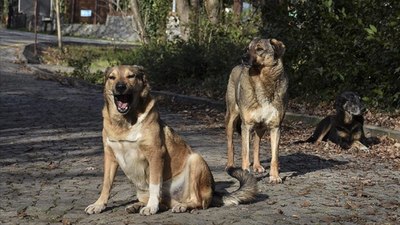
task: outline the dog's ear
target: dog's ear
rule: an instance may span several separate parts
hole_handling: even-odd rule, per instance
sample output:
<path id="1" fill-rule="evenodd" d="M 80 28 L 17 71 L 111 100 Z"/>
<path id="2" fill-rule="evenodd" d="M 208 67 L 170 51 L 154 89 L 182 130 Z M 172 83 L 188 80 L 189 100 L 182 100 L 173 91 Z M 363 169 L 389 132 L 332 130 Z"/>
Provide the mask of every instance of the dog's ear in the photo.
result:
<path id="1" fill-rule="evenodd" d="M 247 46 L 244 50 L 244 53 L 241 58 L 241 62 L 243 66 L 247 67 L 251 67 L 250 60 L 249 49 Z"/>
<path id="2" fill-rule="evenodd" d="M 274 57 L 276 58 L 280 58 L 284 55 L 285 51 L 285 46 L 282 42 L 275 39 L 270 39 L 270 43 L 274 50 Z"/>
<path id="3" fill-rule="evenodd" d="M 255 38 L 250 42 L 248 46 L 245 50 L 245 54 L 242 57 L 242 65 L 246 66 L 247 67 L 251 67 L 254 63 L 256 59 L 256 54 L 255 47 L 257 43 L 261 38 L 257 38 L 259 37 Z"/>
<path id="4" fill-rule="evenodd" d="M 112 71 L 113 67 L 107 67 L 104 73 L 103 82 L 103 84 L 105 84 L 107 80 L 109 75 Z"/>
<path id="5" fill-rule="evenodd" d="M 143 89 L 141 93 L 141 97 L 145 97 L 149 94 L 150 90 L 150 87 L 147 78 L 147 72 L 143 66 L 142 66 L 135 65 L 131 67 L 135 68 L 138 71 L 136 77 L 137 75 L 138 79 L 142 80 L 143 85 Z"/>
<path id="6" fill-rule="evenodd" d="M 344 93 L 340 93 L 342 94 L 339 94 L 336 98 L 334 106 L 335 106 L 336 112 L 344 111 L 344 106 L 347 101 L 347 99 L 344 95 Z"/>
<path id="7" fill-rule="evenodd" d="M 144 67 L 143 66 L 135 65 L 133 66 L 132 67 L 136 70 L 138 71 L 136 76 L 140 79 L 141 79 L 144 84 L 147 85 L 148 83 L 146 75 L 147 73 Z"/>

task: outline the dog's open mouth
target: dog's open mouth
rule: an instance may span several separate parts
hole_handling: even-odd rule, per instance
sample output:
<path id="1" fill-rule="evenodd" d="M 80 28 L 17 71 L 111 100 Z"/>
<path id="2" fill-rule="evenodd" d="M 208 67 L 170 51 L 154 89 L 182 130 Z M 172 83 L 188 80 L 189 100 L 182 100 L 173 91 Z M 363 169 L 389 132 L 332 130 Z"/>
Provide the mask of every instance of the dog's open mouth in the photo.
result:
<path id="1" fill-rule="evenodd" d="M 130 105 L 132 101 L 132 95 L 130 94 L 125 94 L 121 95 L 114 95 L 114 101 L 116 105 L 118 112 L 124 114 L 128 112 L 130 108 Z"/>

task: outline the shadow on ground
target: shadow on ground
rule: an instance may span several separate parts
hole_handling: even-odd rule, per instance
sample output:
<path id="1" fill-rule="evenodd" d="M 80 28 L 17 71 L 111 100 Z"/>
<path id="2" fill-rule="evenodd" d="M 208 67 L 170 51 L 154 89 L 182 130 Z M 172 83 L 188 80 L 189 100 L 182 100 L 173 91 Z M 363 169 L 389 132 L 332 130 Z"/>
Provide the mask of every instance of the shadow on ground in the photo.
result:
<path id="1" fill-rule="evenodd" d="M 283 180 L 294 177 L 321 170 L 331 168 L 349 163 L 348 161 L 344 161 L 329 159 L 325 159 L 320 156 L 298 152 L 287 155 L 279 156 L 280 169 L 280 173 L 291 172 L 291 175 L 282 178 Z M 262 164 L 269 164 L 270 160 L 271 159 L 261 161 Z M 258 177 L 258 179 L 262 179 L 268 175 L 262 175 L 264 176 Z"/>

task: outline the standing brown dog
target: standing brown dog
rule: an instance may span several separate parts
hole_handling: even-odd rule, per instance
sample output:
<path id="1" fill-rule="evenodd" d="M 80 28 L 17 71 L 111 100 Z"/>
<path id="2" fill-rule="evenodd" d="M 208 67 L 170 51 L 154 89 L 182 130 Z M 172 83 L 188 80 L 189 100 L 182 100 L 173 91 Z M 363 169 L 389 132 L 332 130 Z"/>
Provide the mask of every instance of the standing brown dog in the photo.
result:
<path id="1" fill-rule="evenodd" d="M 249 158 L 250 133 L 254 129 L 256 134 L 254 138 L 254 159 L 253 170 L 256 172 L 263 172 L 266 170 L 260 165 L 259 154 L 259 149 L 260 141 L 267 128 L 270 128 L 271 144 L 271 149 L 270 182 L 275 183 L 281 183 L 282 179 L 279 177 L 278 164 L 278 147 L 280 139 L 280 127 L 285 114 L 287 98 L 288 79 L 284 71 L 282 60 L 285 48 L 283 43 L 275 39 L 264 39 L 256 38 L 249 44 L 247 53 L 248 61 L 248 66 L 240 65 L 236 66 L 231 72 L 227 88 L 226 97 L 226 115 L 225 120 L 227 140 L 228 159 L 227 168 L 234 166 L 234 157 L 233 136 L 234 128 L 241 120 L 242 150 L 242 169 L 249 170 L 250 163 Z"/>
<path id="2" fill-rule="evenodd" d="M 185 141 L 160 119 L 155 100 L 150 94 L 150 90 L 144 69 L 138 66 L 118 66 L 107 70 L 105 77 L 103 119 L 104 172 L 103 184 L 101 194 L 96 202 L 88 206 L 85 210 L 87 214 L 100 213 L 105 209 L 109 198 L 112 185 L 118 165 L 135 186 L 139 202 L 132 204 L 125 209 L 129 212 L 138 212 L 142 215 L 152 215 L 159 211 L 160 206 L 171 208 L 173 212 L 183 212 L 196 208 L 206 208 L 212 205 L 216 206 L 223 205 L 235 205 L 253 200 L 257 192 L 257 181 L 251 174 L 240 169 L 234 169 L 227 172 L 240 181 L 239 189 L 229 194 L 219 194 L 214 191 L 214 180 L 208 165 L 200 155 L 192 151 Z"/>

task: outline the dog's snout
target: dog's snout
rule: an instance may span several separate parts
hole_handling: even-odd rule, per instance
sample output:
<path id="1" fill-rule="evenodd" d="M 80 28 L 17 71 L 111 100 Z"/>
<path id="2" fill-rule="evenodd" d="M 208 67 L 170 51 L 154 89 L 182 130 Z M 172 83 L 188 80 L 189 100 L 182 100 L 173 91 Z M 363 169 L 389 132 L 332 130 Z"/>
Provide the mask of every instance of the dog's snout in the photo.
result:
<path id="1" fill-rule="evenodd" d="M 367 110 L 367 109 L 361 102 L 360 107 L 360 109 L 361 113 L 365 113 Z"/>
<path id="2" fill-rule="evenodd" d="M 121 94 L 125 91 L 127 87 L 126 88 L 126 84 L 122 82 L 118 82 L 116 85 L 116 91 Z"/>

